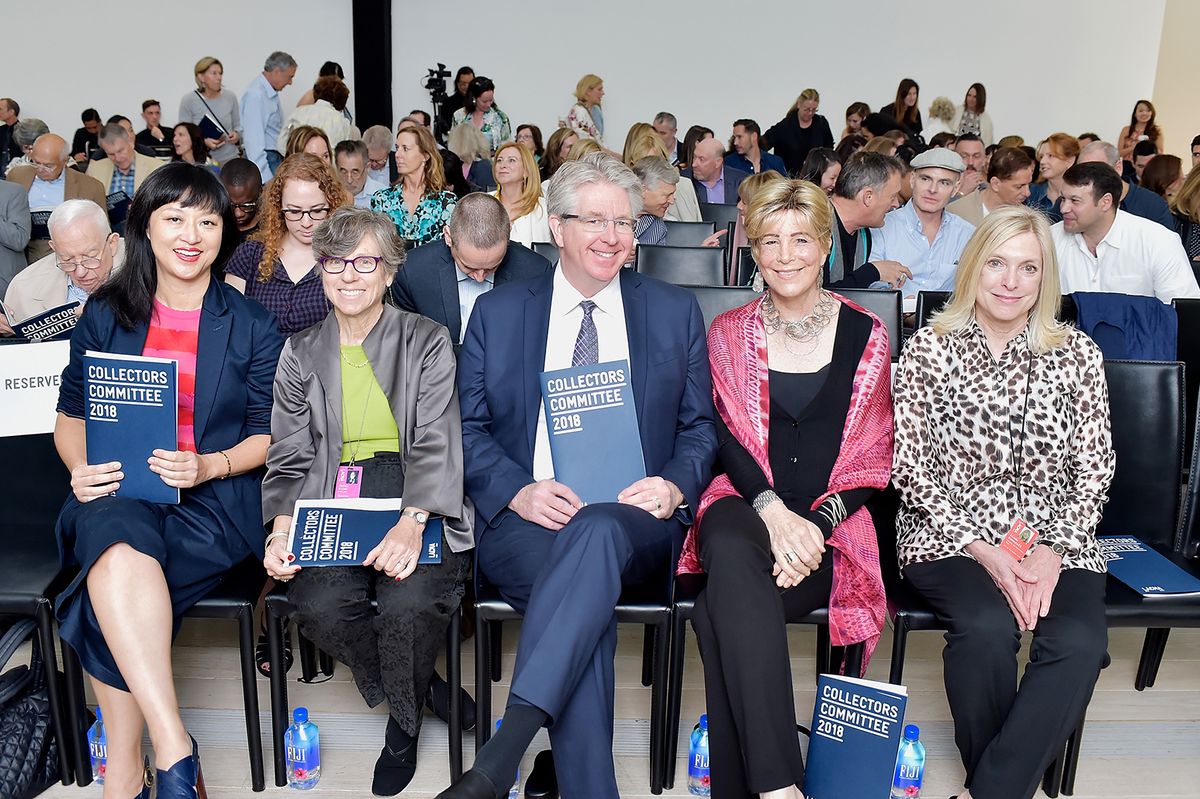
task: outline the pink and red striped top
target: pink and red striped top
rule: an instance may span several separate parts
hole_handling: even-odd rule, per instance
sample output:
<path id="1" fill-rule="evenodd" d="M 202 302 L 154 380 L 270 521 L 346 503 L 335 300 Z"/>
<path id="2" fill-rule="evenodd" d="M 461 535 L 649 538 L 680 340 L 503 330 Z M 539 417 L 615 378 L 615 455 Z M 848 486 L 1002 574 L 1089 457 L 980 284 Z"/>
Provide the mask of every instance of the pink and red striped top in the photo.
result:
<path id="1" fill-rule="evenodd" d="M 172 309 L 155 299 L 147 338 L 142 352 L 143 356 L 177 360 L 178 364 L 178 450 L 197 452 L 194 427 L 195 387 L 199 321 L 202 309 L 186 311 Z"/>

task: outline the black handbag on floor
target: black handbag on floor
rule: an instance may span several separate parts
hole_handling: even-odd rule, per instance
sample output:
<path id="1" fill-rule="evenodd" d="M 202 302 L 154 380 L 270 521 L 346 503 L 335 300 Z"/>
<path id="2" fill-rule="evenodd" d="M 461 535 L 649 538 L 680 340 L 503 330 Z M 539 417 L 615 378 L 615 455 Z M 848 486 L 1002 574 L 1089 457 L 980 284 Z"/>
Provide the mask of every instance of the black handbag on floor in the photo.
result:
<path id="1" fill-rule="evenodd" d="M 32 642 L 30 664 L 9 669 L 0 675 L 0 797 L 7 799 L 25 799 L 36 796 L 60 778 L 58 748 L 60 744 L 54 736 L 49 698 L 47 668 L 42 658 L 37 626 L 34 621 L 26 619 L 14 623 L 0 639 L 0 667 L 4 666 L 27 639 Z"/>

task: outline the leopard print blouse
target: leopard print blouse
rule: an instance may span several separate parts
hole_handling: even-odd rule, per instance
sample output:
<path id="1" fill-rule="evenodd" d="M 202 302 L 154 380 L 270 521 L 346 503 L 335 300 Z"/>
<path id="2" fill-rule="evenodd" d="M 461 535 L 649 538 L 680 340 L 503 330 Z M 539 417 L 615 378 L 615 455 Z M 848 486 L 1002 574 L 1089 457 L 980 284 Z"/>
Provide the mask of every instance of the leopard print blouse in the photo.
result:
<path id="1" fill-rule="evenodd" d="M 895 454 L 893 480 L 902 500 L 896 523 L 899 566 L 965 555 L 964 547 L 976 539 L 999 545 L 1015 518 L 1021 517 L 1039 532 L 1041 544 L 1061 543 L 1067 550 L 1061 567 L 1106 571 L 1094 534 L 1114 471 L 1115 458 L 1111 442 L 1108 393 L 1099 349 L 1086 335 L 1072 328 L 1064 346 L 1034 357 L 1023 332 L 1010 341 L 999 360 L 995 359 L 977 322 L 967 329 L 939 337 L 930 326 L 918 330 L 905 345 L 894 383 L 895 421 Z M 1016 475 L 1020 473 L 1023 504 L 1019 501 Z"/>

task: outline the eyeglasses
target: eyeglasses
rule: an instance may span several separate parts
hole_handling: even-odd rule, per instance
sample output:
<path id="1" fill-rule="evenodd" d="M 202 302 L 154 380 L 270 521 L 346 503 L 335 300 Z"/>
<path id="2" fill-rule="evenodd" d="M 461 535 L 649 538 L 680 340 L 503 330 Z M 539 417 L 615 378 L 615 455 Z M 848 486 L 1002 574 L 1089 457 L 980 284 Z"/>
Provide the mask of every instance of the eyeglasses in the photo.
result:
<path id="1" fill-rule="evenodd" d="M 57 163 L 45 163 L 30 159 L 32 160 L 32 165 L 35 170 L 46 171 L 48 172 L 58 168 L 61 165 Z"/>
<path id="2" fill-rule="evenodd" d="M 63 272 L 67 274 L 73 274 L 79 270 L 94 270 L 100 266 L 102 259 L 98 257 L 84 257 L 75 262 L 59 260 L 56 256 L 56 266 Z"/>
<path id="3" fill-rule="evenodd" d="M 355 271 L 360 274 L 372 274 L 384 260 L 381 256 L 362 255 L 349 259 L 334 257 L 325 257 L 318 259 L 323 270 L 329 274 L 341 274 L 345 272 L 347 265 L 352 265 Z"/>
<path id="4" fill-rule="evenodd" d="M 258 203 L 256 202 L 248 202 L 244 203 L 235 203 L 230 206 L 235 211 L 252 212 L 257 209 Z M 298 221 L 299 217 L 297 217 L 294 221 Z M 286 210 L 284 213 L 287 214 Z"/>
<path id="5" fill-rule="evenodd" d="M 386 157 L 379 159 L 368 159 L 368 165 L 370 169 L 375 170 L 382 169 L 387 163 L 387 158 Z"/>
<path id="6" fill-rule="evenodd" d="M 585 231 L 592 233 L 604 233 L 611 223 L 618 234 L 632 236 L 635 228 L 636 220 L 626 218 L 610 219 L 595 217 L 584 217 L 574 214 L 565 214 L 560 217 L 565 220 L 577 220 Z"/>
<path id="7" fill-rule="evenodd" d="M 286 220 L 295 222 L 301 221 L 303 217 L 307 215 L 312 221 L 320 221 L 326 219 L 331 212 L 331 208 L 327 206 L 320 207 L 306 210 L 294 209 L 285 209 L 281 212 Z"/>

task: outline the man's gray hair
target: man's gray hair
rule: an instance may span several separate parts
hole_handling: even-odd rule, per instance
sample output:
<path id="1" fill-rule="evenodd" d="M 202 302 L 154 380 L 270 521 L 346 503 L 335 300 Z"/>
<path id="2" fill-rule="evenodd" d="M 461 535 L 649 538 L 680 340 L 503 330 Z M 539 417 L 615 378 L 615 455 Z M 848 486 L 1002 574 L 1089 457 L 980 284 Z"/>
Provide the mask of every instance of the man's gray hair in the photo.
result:
<path id="1" fill-rule="evenodd" d="M 452 241 L 456 244 L 467 244 L 478 249 L 490 249 L 510 240 L 511 222 L 508 214 L 501 202 L 492 195 L 480 192 L 475 192 L 467 195 L 458 201 L 453 210 L 448 225 Z"/>
<path id="2" fill-rule="evenodd" d="M 855 199 L 863 189 L 870 188 L 879 191 L 885 186 L 893 174 L 905 175 L 904 163 L 895 157 L 876 152 L 861 151 L 854 154 L 844 166 L 837 180 L 834 191 L 834 195 L 847 199 Z"/>
<path id="3" fill-rule="evenodd" d="M 384 148 L 390 150 L 394 141 L 392 133 L 386 126 L 378 125 L 374 125 L 363 131 L 361 141 L 369 148 Z"/>
<path id="4" fill-rule="evenodd" d="M 98 135 L 98 141 L 103 142 L 116 142 L 129 139 L 129 132 L 119 123 L 112 122 L 104 125 L 101 129 Z"/>
<path id="5" fill-rule="evenodd" d="M 676 185 L 680 179 L 680 172 L 660 156 L 647 156 L 634 163 L 632 169 L 642 182 L 644 188 L 651 189 L 659 185 Z"/>
<path id="6" fill-rule="evenodd" d="M 668 124 L 672 128 L 677 130 L 678 126 L 677 120 L 675 116 L 669 112 L 661 111 L 653 118 L 653 124 Z"/>
<path id="7" fill-rule="evenodd" d="M 293 57 L 287 53 L 282 51 L 275 51 L 268 56 L 264 64 L 264 71 L 268 72 L 278 70 L 287 69 L 298 65 Z"/>
<path id="8" fill-rule="evenodd" d="M 395 225 L 386 214 L 350 206 L 344 206 L 334 211 L 332 215 L 315 229 L 312 240 L 313 255 L 317 259 L 328 257 L 345 257 L 355 250 L 364 237 L 371 235 L 378 246 L 385 271 L 390 277 L 403 265 L 406 253 L 397 233 Z"/>
<path id="9" fill-rule="evenodd" d="M 641 181 L 636 174 L 619 160 L 602 152 L 588 155 L 579 160 L 566 162 L 555 172 L 549 183 L 547 191 L 547 210 L 550 215 L 560 217 L 578 212 L 578 192 L 584 185 L 604 183 L 624 190 L 628 195 L 631 219 L 640 216 L 643 206 Z"/>
<path id="10" fill-rule="evenodd" d="M 24 147 L 32 146 L 39 136 L 49 133 L 48 125 L 42 120 L 37 118 L 26 118 L 20 120 L 14 128 L 12 134 L 12 138 L 19 146 Z"/>
<path id="11" fill-rule="evenodd" d="M 1111 143 L 1104 141 L 1095 141 L 1085 146 L 1081 151 L 1081 155 L 1086 154 L 1090 152 L 1095 153 L 1099 152 L 1103 157 L 1103 161 L 1116 169 L 1120 173 L 1119 167 L 1121 159 L 1117 148 Z"/>
<path id="12" fill-rule="evenodd" d="M 85 225 L 93 225 L 93 230 L 102 237 L 106 237 L 112 232 L 109 221 L 107 211 L 91 200 L 79 199 L 69 199 L 58 205 L 48 218 L 47 225 L 53 241 L 56 231 L 65 230 L 68 226 L 73 228 Z"/>

